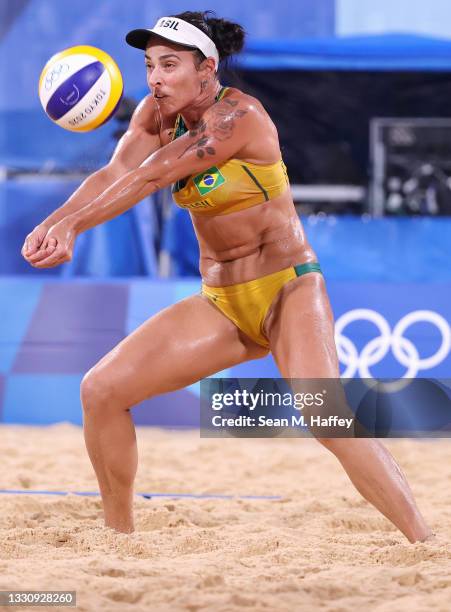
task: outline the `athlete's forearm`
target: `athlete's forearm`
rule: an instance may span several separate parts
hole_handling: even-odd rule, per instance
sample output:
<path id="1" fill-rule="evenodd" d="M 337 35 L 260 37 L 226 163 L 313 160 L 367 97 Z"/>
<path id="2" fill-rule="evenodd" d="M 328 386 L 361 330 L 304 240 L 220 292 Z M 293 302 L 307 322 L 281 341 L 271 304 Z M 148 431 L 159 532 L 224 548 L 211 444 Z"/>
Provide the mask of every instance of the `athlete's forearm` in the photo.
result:
<path id="1" fill-rule="evenodd" d="M 141 167 L 124 175 L 89 204 L 71 214 L 70 217 L 74 228 L 77 233 L 81 233 L 93 227 L 109 220 L 121 214 L 149 195 L 157 191 L 160 187 L 156 181 L 149 178 L 149 168 Z"/>
<path id="2" fill-rule="evenodd" d="M 116 181 L 117 177 L 113 170 L 109 166 L 105 166 L 87 177 L 71 196 L 67 199 L 65 203 L 49 215 L 40 225 L 51 226 L 68 216 L 76 212 L 87 205 L 90 202 L 101 194 Z"/>

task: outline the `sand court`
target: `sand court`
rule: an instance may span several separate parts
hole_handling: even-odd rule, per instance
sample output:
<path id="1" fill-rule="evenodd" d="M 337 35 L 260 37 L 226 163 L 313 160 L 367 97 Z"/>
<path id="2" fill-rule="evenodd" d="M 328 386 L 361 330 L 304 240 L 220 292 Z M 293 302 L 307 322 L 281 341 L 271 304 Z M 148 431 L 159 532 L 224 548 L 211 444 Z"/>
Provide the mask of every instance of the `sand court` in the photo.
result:
<path id="1" fill-rule="evenodd" d="M 451 597 L 451 444 L 449 440 L 389 440 L 387 445 L 407 475 L 421 510 L 439 537 L 433 542 L 412 544 L 356 492 L 335 457 L 311 439 L 200 439 L 198 432 L 137 428 L 140 461 L 136 483 L 136 492 L 281 496 L 279 500 L 247 499 L 136 497 L 136 532 L 129 536 L 103 528 L 101 498 L 75 496 L 1 495 L 0 589 L 77 590 L 77 610 L 225 610 L 325 610 L 334 612 L 361 609 L 387 612 L 434 610 L 449 612 Z M 81 428 L 66 423 L 47 427 L 1 426 L 2 488 L 62 491 L 97 491 L 97 484 L 85 449 Z"/>

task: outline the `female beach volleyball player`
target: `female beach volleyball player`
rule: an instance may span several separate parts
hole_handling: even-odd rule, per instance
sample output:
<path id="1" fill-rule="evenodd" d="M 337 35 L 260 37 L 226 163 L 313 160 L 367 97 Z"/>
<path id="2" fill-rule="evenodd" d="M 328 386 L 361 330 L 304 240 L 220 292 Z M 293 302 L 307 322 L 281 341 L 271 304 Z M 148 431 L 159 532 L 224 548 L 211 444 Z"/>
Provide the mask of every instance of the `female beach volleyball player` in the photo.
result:
<path id="1" fill-rule="evenodd" d="M 27 236 L 21 253 L 35 268 L 48 268 L 70 260 L 77 234 L 119 215 L 153 192 L 172 184 L 175 202 L 190 211 L 200 246 L 201 293 L 174 304 L 149 319 L 100 360 L 83 378 L 81 388 L 86 446 L 100 485 L 106 525 L 124 533 L 133 531 L 133 486 L 137 465 L 137 450 L 134 426 L 129 409 L 146 398 L 179 389 L 236 364 L 272 353 L 283 378 L 339 378 L 339 369 L 334 339 L 334 325 L 323 276 L 295 211 L 274 125 L 259 101 L 235 88 L 222 87 L 217 74 L 219 62 L 242 49 L 245 33 L 240 25 L 210 16 L 210 12 L 187 12 L 160 19 L 152 29 L 131 30 L 125 39 L 132 46 L 143 50 L 150 94 L 140 103 L 109 164 L 86 179 L 70 198 Z M 406 479 L 385 447 L 376 439 L 317 438 L 337 457 L 360 493 L 400 529 L 411 542 L 422 541 L 433 535 L 417 508 Z"/>

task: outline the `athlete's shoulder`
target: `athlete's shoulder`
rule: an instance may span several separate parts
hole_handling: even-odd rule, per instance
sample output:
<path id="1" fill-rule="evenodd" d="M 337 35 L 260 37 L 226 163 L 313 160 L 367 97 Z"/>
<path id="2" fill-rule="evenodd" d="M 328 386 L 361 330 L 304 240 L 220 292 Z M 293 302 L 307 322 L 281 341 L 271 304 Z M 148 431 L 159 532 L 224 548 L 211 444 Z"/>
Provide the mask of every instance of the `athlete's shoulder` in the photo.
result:
<path id="1" fill-rule="evenodd" d="M 204 120 L 208 123 L 212 122 L 216 125 L 219 121 L 225 127 L 234 124 L 235 120 L 239 119 L 240 128 L 250 133 L 261 127 L 263 122 L 267 121 L 268 117 L 266 112 L 258 99 L 235 88 L 229 87 L 221 99 L 207 110 L 204 116 Z"/>
<path id="2" fill-rule="evenodd" d="M 229 87 L 225 93 L 221 101 L 226 101 L 227 99 L 235 101 L 239 107 L 248 112 L 253 113 L 260 113 L 265 112 L 264 108 L 260 101 L 257 98 L 238 89 L 237 88 Z"/>
<path id="3" fill-rule="evenodd" d="M 264 110 L 259 101 L 255 98 L 235 88 L 228 88 L 222 98 L 208 109 L 204 116 L 204 120 L 208 123 L 215 123 L 218 119 L 223 123 L 232 122 L 236 119 L 241 119 L 240 124 L 255 127 L 258 122 L 262 119 Z"/>

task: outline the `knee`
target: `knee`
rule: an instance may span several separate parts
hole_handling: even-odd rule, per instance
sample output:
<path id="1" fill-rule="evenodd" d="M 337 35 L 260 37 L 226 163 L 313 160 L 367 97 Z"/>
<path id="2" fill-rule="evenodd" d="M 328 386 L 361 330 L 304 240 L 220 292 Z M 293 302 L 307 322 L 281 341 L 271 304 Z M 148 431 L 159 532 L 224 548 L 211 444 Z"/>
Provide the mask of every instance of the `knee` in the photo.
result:
<path id="1" fill-rule="evenodd" d="M 114 404 L 116 399 L 117 399 L 113 383 L 99 371 L 94 367 L 85 374 L 81 382 L 80 391 L 80 395 L 82 406 L 85 411 L 100 406 L 110 406 Z"/>

